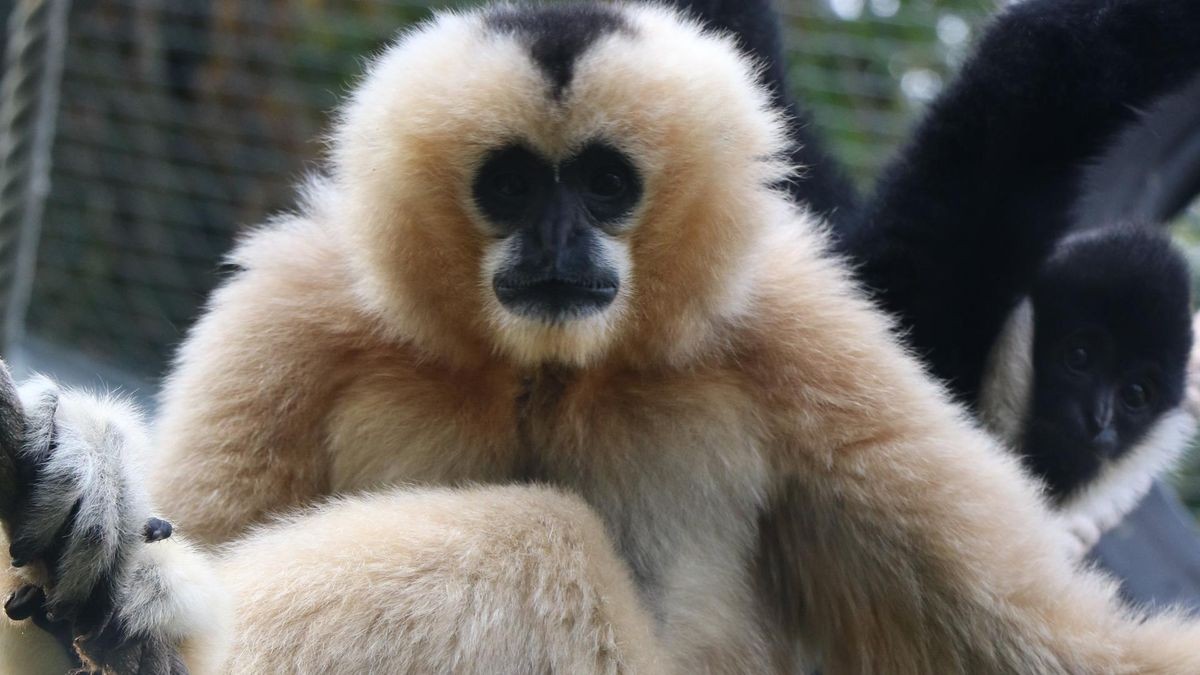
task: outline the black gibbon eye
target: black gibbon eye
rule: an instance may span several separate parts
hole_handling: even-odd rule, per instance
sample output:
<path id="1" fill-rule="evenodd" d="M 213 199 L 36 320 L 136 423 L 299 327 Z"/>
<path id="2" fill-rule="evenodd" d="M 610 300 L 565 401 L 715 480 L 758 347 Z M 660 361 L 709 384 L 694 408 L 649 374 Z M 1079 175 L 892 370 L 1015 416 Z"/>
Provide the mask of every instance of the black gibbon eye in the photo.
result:
<path id="1" fill-rule="evenodd" d="M 528 181 L 519 174 L 512 172 L 506 172 L 493 175 L 489 182 L 489 187 L 494 194 L 508 200 L 519 200 L 528 196 L 530 190 Z"/>
<path id="2" fill-rule="evenodd" d="M 587 189 L 592 195 L 607 199 L 617 198 L 625 192 L 627 183 L 624 177 L 615 171 L 598 171 L 591 176 L 588 182 Z"/>
<path id="3" fill-rule="evenodd" d="M 520 143 L 499 148 L 488 153 L 473 180 L 472 189 L 475 202 L 486 218 L 492 222 L 510 228 L 520 223 L 553 180 L 553 170 L 549 163 Z"/>
<path id="4" fill-rule="evenodd" d="M 641 198 L 643 187 L 640 175 L 629 157 L 617 149 L 597 140 L 588 144 L 561 166 L 561 173 L 566 184 L 574 186 L 580 193 L 591 216 L 597 224 L 618 224 L 630 215 Z"/>
<path id="5" fill-rule="evenodd" d="M 1130 383 L 1123 387 L 1120 392 L 1120 396 L 1123 404 L 1128 408 L 1132 410 L 1140 410 L 1149 405 L 1151 398 L 1151 393 L 1150 389 L 1147 385 L 1140 383 Z"/>
<path id="6" fill-rule="evenodd" d="M 1082 372 L 1086 370 L 1090 363 L 1090 355 L 1088 351 L 1085 347 L 1078 345 L 1068 347 L 1064 354 L 1064 363 L 1069 370 L 1076 372 Z"/>

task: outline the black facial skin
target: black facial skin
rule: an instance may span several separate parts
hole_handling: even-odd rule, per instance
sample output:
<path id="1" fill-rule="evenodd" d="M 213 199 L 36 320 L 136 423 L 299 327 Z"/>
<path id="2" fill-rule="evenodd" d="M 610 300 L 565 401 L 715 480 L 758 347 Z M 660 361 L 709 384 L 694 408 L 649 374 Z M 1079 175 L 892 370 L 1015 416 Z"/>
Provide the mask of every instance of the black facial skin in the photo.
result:
<path id="1" fill-rule="evenodd" d="M 1033 397 L 1022 450 L 1029 467 L 1044 478 L 1054 499 L 1061 500 L 1098 475 L 1105 462 L 1119 458 L 1134 447 L 1166 412 L 1179 405 L 1184 395 L 1187 362 L 1192 342 L 1186 266 L 1164 237 L 1151 231 L 1117 231 L 1089 237 L 1056 255 L 1041 274 L 1032 294 L 1035 320 Z"/>
<path id="2" fill-rule="evenodd" d="M 586 316 L 606 308 L 616 296 L 620 281 L 610 263 L 599 258 L 599 237 L 618 233 L 642 198 L 642 180 L 625 154 L 604 143 L 592 142 L 556 167 L 520 143 L 509 145 L 488 153 L 472 184 L 476 205 L 500 238 L 516 237 L 517 254 L 515 260 L 493 276 L 493 289 L 502 305 L 511 312 L 553 323 Z"/>
<path id="3" fill-rule="evenodd" d="M 1055 335 L 1036 340 L 1034 364 L 1036 388 L 1025 448 L 1035 470 L 1044 477 L 1056 496 L 1065 496 L 1074 488 L 1094 478 L 1105 461 L 1116 459 L 1144 436 L 1160 415 L 1178 403 L 1163 380 L 1162 368 L 1152 354 L 1129 354 L 1113 336 L 1111 327 L 1081 321 L 1078 329 L 1065 336 Z"/>

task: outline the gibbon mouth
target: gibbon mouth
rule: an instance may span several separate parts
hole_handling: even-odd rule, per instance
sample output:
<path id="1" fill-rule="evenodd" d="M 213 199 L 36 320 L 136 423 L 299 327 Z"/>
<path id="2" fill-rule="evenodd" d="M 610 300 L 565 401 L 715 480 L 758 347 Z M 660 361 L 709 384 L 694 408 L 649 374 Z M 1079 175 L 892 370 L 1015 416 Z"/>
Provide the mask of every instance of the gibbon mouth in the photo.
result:
<path id="1" fill-rule="evenodd" d="M 619 285 L 615 279 L 603 277 L 574 279 L 570 278 L 550 277 L 537 279 L 495 279 L 493 283 L 494 292 L 503 306 L 516 314 L 536 316 L 551 319 L 578 318 L 604 309 L 615 299 Z"/>

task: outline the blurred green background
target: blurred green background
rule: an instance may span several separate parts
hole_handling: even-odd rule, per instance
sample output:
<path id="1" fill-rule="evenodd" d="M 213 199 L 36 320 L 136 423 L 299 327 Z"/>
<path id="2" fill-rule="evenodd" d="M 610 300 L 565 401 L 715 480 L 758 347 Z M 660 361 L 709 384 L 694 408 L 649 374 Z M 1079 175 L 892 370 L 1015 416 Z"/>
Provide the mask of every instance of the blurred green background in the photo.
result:
<path id="1" fill-rule="evenodd" d="M 461 4 L 390 0 L 77 0 L 72 3 L 51 176 L 28 323 L 30 352 L 58 362 L 73 358 L 132 387 L 151 390 L 211 288 L 222 278 L 220 261 L 238 232 L 293 204 L 292 184 L 320 160 L 320 136 L 330 112 L 367 57 L 405 25 L 430 15 L 431 7 Z M 817 129 L 864 187 L 899 145 L 926 102 L 936 96 L 998 4 L 988 0 L 778 0 L 785 24 L 791 86 L 813 113 Z M 1195 208 L 1174 230 L 1199 264 L 1200 221 Z M 1180 474 L 1181 488 L 1194 505 L 1200 505 L 1200 462 L 1194 462 Z"/>

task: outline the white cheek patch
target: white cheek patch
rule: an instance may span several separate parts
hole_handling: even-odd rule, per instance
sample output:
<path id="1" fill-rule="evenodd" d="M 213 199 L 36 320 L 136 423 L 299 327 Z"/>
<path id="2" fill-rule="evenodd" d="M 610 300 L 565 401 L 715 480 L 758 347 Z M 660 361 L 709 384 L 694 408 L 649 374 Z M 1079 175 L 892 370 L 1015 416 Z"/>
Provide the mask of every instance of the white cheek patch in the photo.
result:
<path id="1" fill-rule="evenodd" d="M 489 243 L 485 251 L 483 259 L 481 285 L 486 294 L 496 301 L 492 290 L 494 277 L 500 272 L 516 265 L 519 258 L 519 248 L 518 235 L 514 233 L 501 240 Z"/>
<path id="2" fill-rule="evenodd" d="M 987 360 L 980 395 L 980 414 L 987 428 L 1010 447 L 1019 447 L 1031 404 L 1033 375 L 1034 310 L 1030 299 L 1024 298 L 1009 316 Z"/>
<path id="3" fill-rule="evenodd" d="M 619 285 L 617 295 L 612 304 L 606 311 L 612 311 L 625 304 L 632 289 L 633 278 L 632 269 L 632 257 L 629 251 L 628 244 L 612 236 L 602 233 L 598 233 L 594 241 L 593 254 L 599 265 L 606 267 L 614 271 L 619 281 Z"/>
<path id="4" fill-rule="evenodd" d="M 1149 490 L 1154 480 L 1169 470 L 1188 446 L 1196 430 L 1196 420 L 1186 409 L 1179 407 L 1166 413 L 1150 430 L 1143 440 L 1116 460 L 1103 465 L 1097 477 L 1084 486 L 1061 505 L 1059 510 L 1069 531 L 1079 539 L 1085 550 L 1095 543 L 1103 533 L 1118 524 L 1137 504 Z"/>

